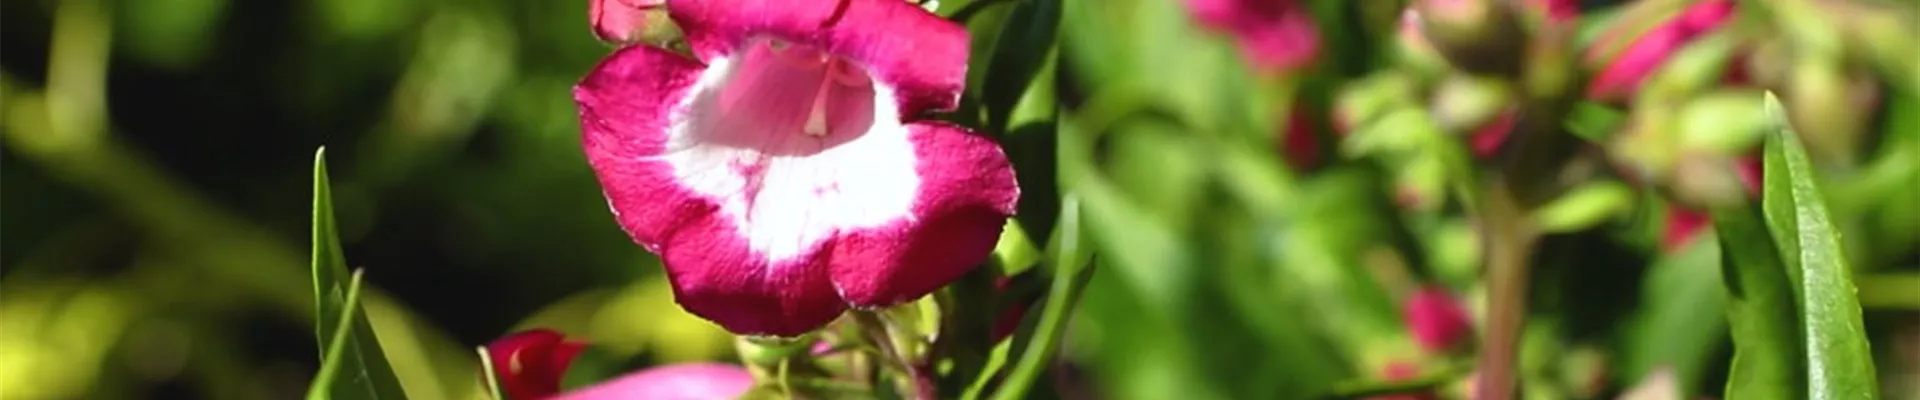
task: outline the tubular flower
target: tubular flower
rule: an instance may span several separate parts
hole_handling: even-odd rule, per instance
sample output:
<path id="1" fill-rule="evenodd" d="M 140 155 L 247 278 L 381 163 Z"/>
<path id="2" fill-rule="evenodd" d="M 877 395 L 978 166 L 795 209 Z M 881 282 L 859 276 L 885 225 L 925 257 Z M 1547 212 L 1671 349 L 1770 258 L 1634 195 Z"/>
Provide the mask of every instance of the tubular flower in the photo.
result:
<path id="1" fill-rule="evenodd" d="M 571 362 L 584 348 L 583 344 L 566 340 L 560 332 L 544 329 L 536 329 L 513 334 L 496 340 L 485 347 L 501 387 L 510 399 L 540 399 L 559 393 L 562 379 Z"/>
<path id="2" fill-rule="evenodd" d="M 1186 0 L 1186 4 L 1195 21 L 1206 27 L 1229 34 L 1234 38 L 1255 68 L 1266 70 L 1296 68 L 1312 62 L 1319 51 L 1319 33 L 1311 16 L 1295 0 Z"/>
<path id="3" fill-rule="evenodd" d="M 601 40 L 614 43 L 626 43 L 635 42 L 646 27 L 647 12 L 664 6 L 665 0 L 589 0 L 589 18 L 595 35 Z"/>
<path id="4" fill-rule="evenodd" d="M 1588 97 L 1599 99 L 1621 99 L 1636 91 L 1640 83 L 1679 49 L 1694 39 L 1717 28 L 1731 17 L 1735 6 L 1733 0 L 1707 0 L 1693 4 L 1674 17 L 1653 28 L 1637 38 L 1609 62 L 1605 63 L 1587 89 Z M 1599 56 L 1597 52 L 1588 54 L 1590 61 Z"/>
<path id="5" fill-rule="evenodd" d="M 679 304 L 737 334 L 794 336 L 822 327 L 850 307 L 885 307 L 918 298 L 960 277 L 988 257 L 1020 193 L 1010 163 L 996 143 L 965 128 L 923 119 L 927 113 L 954 109 L 964 86 L 969 40 L 963 28 L 900 0 L 671 0 L 668 7 L 697 59 L 647 46 L 625 47 L 601 62 L 576 87 L 585 151 L 619 225 L 638 243 L 661 257 Z"/>
<path id="6" fill-rule="evenodd" d="M 691 363 L 670 365 L 650 368 L 558 396 L 553 400 L 605 400 L 628 399 L 671 400 L 713 400 L 736 399 L 747 393 L 754 386 L 754 379 L 748 371 L 736 365 L 715 363 Z"/>

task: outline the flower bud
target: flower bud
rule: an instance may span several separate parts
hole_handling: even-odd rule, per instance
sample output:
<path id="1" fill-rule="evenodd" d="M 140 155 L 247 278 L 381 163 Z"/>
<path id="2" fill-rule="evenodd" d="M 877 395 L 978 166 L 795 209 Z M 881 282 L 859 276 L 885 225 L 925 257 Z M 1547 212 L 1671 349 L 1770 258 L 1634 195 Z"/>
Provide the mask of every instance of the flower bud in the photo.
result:
<path id="1" fill-rule="evenodd" d="M 643 41 L 655 35 L 654 32 L 670 24 L 666 17 L 665 0 L 589 0 L 589 18 L 595 36 L 605 42 L 624 45 Z"/>
<path id="2" fill-rule="evenodd" d="M 513 334 L 499 339 L 487 345 L 486 349 L 501 388 L 511 400 L 539 399 L 558 394 L 563 377 L 574 358 L 584 349 L 584 344 L 565 340 L 564 334 L 546 329 L 536 329 Z"/>
<path id="3" fill-rule="evenodd" d="M 1460 303 L 1444 288 L 1430 286 L 1418 290 L 1403 303 L 1403 318 L 1417 344 L 1427 351 L 1434 352 L 1447 351 L 1461 344 L 1471 336 L 1473 329 L 1469 317 Z"/>
<path id="4" fill-rule="evenodd" d="M 1734 4 L 1731 0 L 1708 0 L 1693 4 L 1679 14 L 1652 28 L 1631 41 L 1622 51 L 1605 62 L 1587 89 L 1588 97 L 1605 100 L 1621 100 L 1638 91 L 1639 84 L 1678 51 L 1697 37 L 1715 29 L 1732 15 Z M 1597 46 L 1589 50 L 1589 59 L 1598 59 L 1604 46 Z"/>
<path id="5" fill-rule="evenodd" d="M 1421 29 L 1425 36 L 1444 57 L 1459 69 L 1478 74 L 1512 75 L 1518 71 L 1524 34 L 1511 10 L 1501 2 L 1489 0 L 1419 0 L 1414 3 L 1421 16 Z"/>

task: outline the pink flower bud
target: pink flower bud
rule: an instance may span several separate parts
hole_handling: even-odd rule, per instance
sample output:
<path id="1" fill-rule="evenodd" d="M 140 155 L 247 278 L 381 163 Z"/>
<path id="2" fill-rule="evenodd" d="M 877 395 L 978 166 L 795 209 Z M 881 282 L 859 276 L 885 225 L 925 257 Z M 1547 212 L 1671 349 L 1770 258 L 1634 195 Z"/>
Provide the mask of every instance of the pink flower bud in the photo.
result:
<path id="1" fill-rule="evenodd" d="M 1469 336 L 1473 329 L 1469 318 L 1462 306 L 1446 289 L 1435 286 L 1428 286 L 1420 289 L 1405 301 L 1403 312 L 1404 321 L 1411 331 L 1413 338 L 1423 349 L 1433 352 L 1445 351 L 1457 345 Z"/>
<path id="2" fill-rule="evenodd" d="M 1263 70 L 1296 68 L 1311 63 L 1317 56 L 1320 44 L 1319 31 L 1310 15 L 1295 0 L 1186 0 L 1187 7 L 1195 20 L 1203 26 L 1228 34 L 1234 38 L 1255 68 Z"/>
<path id="3" fill-rule="evenodd" d="M 561 333 L 546 329 L 536 329 L 513 334 L 499 339 L 485 346 L 501 387 L 508 397 L 513 400 L 539 399 L 558 394 L 563 376 L 573 360 L 584 347 L 582 343 L 567 341 Z"/>
<path id="4" fill-rule="evenodd" d="M 1517 120 L 1517 112 L 1510 110 L 1501 114 L 1485 125 L 1475 130 L 1471 136 L 1471 146 L 1475 156 L 1484 159 L 1494 156 L 1509 138 Z"/>
<path id="5" fill-rule="evenodd" d="M 1734 2 L 1730 0 L 1708 0 L 1693 4 L 1676 16 L 1653 28 L 1631 42 L 1628 47 L 1604 66 L 1588 86 L 1588 97 L 1609 100 L 1623 99 L 1636 92 L 1640 83 L 1682 47 L 1694 39 L 1716 28 L 1730 18 L 1734 9 Z M 1599 57 L 1597 51 L 1589 54 L 1589 58 Z"/>
<path id="6" fill-rule="evenodd" d="M 662 7 L 666 0 L 589 0 L 589 18 L 595 35 L 603 41 L 615 43 L 630 43 L 638 39 L 639 35 L 646 27 L 646 12 Z"/>
<path id="7" fill-rule="evenodd" d="M 556 397 L 553 400 L 608 400 L 623 399 L 674 400 L 711 400 L 734 399 L 746 394 L 754 386 L 754 379 L 748 371 L 736 365 L 715 363 L 691 363 L 662 366 L 646 369 Z"/>

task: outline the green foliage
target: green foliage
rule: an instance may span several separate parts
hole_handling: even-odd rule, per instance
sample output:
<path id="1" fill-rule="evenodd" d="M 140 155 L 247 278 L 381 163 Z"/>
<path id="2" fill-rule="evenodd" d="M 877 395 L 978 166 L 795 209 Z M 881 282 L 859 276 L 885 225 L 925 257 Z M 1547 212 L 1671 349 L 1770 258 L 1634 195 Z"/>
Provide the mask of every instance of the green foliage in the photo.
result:
<path id="1" fill-rule="evenodd" d="M 366 316 L 360 312 L 361 271 L 355 270 L 350 276 L 336 232 L 332 199 L 323 148 L 315 152 L 314 161 L 312 217 L 312 274 L 317 311 L 316 334 L 321 344 L 321 372 L 315 379 L 308 394 L 308 399 L 402 399 L 406 397 Z"/>

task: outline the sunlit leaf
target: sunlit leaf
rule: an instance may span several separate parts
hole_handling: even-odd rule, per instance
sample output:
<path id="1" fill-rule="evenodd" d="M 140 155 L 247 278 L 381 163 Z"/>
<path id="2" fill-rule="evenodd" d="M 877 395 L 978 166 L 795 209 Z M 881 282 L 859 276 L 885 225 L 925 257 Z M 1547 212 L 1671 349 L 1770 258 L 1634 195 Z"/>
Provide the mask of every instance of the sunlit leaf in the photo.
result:
<path id="1" fill-rule="evenodd" d="M 1766 143 L 1763 197 L 1766 224 L 1786 270 L 1801 320 L 1799 328 L 1804 334 L 1802 347 L 1806 360 L 1808 397 L 1818 399 L 1859 399 L 1876 398 L 1879 390 L 1850 269 L 1806 152 L 1787 120 L 1786 112 L 1775 97 L 1768 95 L 1766 105 L 1772 124 Z"/>

